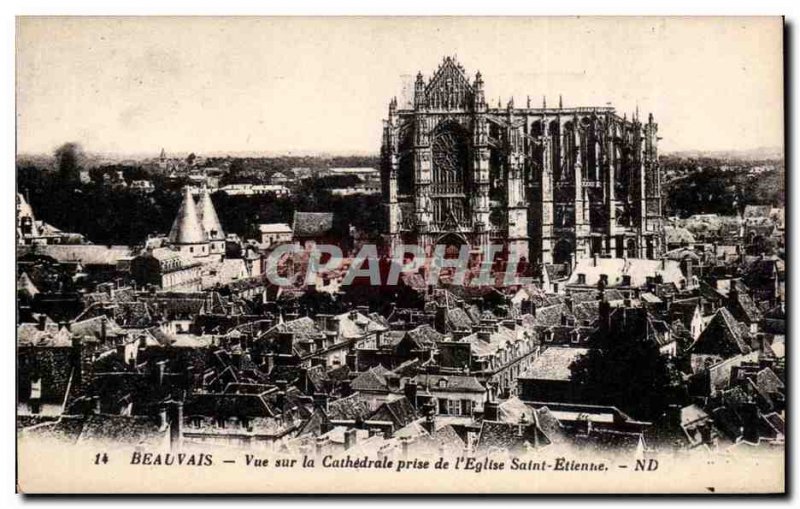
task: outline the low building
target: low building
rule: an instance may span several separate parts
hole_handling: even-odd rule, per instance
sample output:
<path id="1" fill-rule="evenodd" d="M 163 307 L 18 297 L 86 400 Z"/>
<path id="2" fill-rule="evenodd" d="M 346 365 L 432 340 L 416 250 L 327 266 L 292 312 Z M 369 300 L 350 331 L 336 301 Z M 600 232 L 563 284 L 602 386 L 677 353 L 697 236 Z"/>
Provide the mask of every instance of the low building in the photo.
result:
<path id="1" fill-rule="evenodd" d="M 164 290 L 183 291 L 199 291 L 202 286 L 202 264 L 197 260 L 186 256 L 169 248 L 157 248 L 135 257 L 131 263 L 131 273 L 139 285 L 153 285 Z"/>
<path id="2" fill-rule="evenodd" d="M 286 242 L 291 242 L 293 232 L 291 227 L 285 223 L 270 223 L 268 224 L 261 224 L 258 226 L 259 236 L 259 242 L 262 247 L 270 247 L 274 245 Z"/>

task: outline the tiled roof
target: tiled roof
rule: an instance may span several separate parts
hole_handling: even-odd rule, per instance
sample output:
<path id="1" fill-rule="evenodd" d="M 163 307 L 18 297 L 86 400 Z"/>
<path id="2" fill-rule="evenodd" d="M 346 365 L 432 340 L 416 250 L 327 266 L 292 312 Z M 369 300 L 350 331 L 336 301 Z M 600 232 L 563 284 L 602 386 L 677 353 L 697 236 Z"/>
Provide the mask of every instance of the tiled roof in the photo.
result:
<path id="1" fill-rule="evenodd" d="M 474 323 L 467 312 L 462 308 L 457 307 L 446 310 L 446 320 L 448 327 L 452 330 L 460 331 L 467 330 L 471 330 L 473 323 Z"/>
<path id="2" fill-rule="evenodd" d="M 498 421 L 505 422 L 518 423 L 523 416 L 524 416 L 527 422 L 534 422 L 534 409 L 525 404 L 523 401 L 516 397 L 513 397 L 501 403 L 498 407 Z"/>
<path id="3" fill-rule="evenodd" d="M 494 449 L 504 450 L 502 451 L 520 452 L 525 451 L 526 445 L 530 447 L 538 446 L 541 447 L 550 443 L 547 437 L 533 424 L 526 424 L 522 425 L 515 423 L 509 423 L 489 421 L 483 421 L 479 434 L 477 444 L 478 449 L 486 451 Z"/>
<path id="4" fill-rule="evenodd" d="M 485 389 L 474 376 L 447 375 L 433 374 L 418 374 L 415 379 L 421 390 L 429 390 L 433 392 L 439 391 L 450 392 L 463 392 L 484 393 Z"/>
<path id="5" fill-rule="evenodd" d="M 579 357 L 588 353 L 588 349 L 578 348 L 550 347 L 545 350 L 540 356 L 536 358 L 528 369 L 520 375 L 520 378 L 527 378 L 539 380 L 570 381 L 572 377 L 572 373 L 570 367 Z"/>
<path id="6" fill-rule="evenodd" d="M 726 308 L 720 308 L 692 346 L 691 351 L 696 354 L 713 354 L 730 356 L 751 351 L 748 341 L 748 335 L 742 324 L 737 321 Z"/>
<path id="7" fill-rule="evenodd" d="M 386 377 L 374 368 L 372 368 L 358 375 L 351 383 L 351 389 L 355 391 L 388 391 Z"/>
<path id="8" fill-rule="evenodd" d="M 370 420 L 389 420 L 394 423 L 394 428 L 397 429 L 404 427 L 418 418 L 417 414 L 414 408 L 406 397 L 401 397 L 390 401 L 383 403 L 370 418 Z"/>
<path id="9" fill-rule="evenodd" d="M 695 239 L 691 232 L 685 228 L 679 227 L 664 227 L 667 244 L 695 244 Z"/>
<path id="10" fill-rule="evenodd" d="M 327 413 L 330 420 L 366 420 L 372 411 L 368 402 L 357 393 L 346 397 L 335 400 L 329 403 Z"/>
<path id="11" fill-rule="evenodd" d="M 197 415 L 212 417 L 273 417 L 275 413 L 260 394 L 236 394 L 214 393 L 196 393 L 189 396 L 186 401 L 184 413 L 188 416 Z"/>

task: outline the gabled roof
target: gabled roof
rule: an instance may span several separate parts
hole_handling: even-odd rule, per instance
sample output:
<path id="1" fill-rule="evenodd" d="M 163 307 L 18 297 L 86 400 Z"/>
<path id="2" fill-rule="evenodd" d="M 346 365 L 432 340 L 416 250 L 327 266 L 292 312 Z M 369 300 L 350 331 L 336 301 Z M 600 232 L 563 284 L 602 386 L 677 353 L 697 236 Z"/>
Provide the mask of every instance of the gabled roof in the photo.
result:
<path id="1" fill-rule="evenodd" d="M 406 397 L 401 397 L 394 400 L 383 403 L 370 418 L 370 420 L 390 420 L 394 425 L 394 429 L 399 429 L 406 426 L 418 418 L 417 412 Z"/>
<path id="2" fill-rule="evenodd" d="M 726 356 L 749 353 L 751 349 L 748 343 L 748 336 L 742 325 L 736 320 L 726 308 L 720 308 L 692 346 L 690 351 L 694 354 L 712 354 Z"/>
<path id="3" fill-rule="evenodd" d="M 353 391 L 382 392 L 388 392 L 387 382 L 384 374 L 375 368 L 372 368 L 358 375 L 351 383 L 351 388 Z"/>
<path id="4" fill-rule="evenodd" d="M 195 202 L 189 187 L 184 187 L 183 200 L 179 208 L 168 237 L 173 244 L 199 244 L 207 241 L 207 236 L 203 228 Z"/>
<path id="5" fill-rule="evenodd" d="M 23 272 L 18 279 L 17 284 L 17 292 L 25 295 L 30 298 L 33 298 L 39 291 L 26 272 Z"/>

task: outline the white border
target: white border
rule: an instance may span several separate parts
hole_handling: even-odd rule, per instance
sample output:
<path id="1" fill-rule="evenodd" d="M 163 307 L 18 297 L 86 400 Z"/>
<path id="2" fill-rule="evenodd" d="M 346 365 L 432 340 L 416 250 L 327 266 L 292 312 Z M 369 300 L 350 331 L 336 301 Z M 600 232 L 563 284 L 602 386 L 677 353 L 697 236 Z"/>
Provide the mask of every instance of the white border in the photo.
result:
<path id="1" fill-rule="evenodd" d="M 653 1 L 637 3 L 614 0 L 559 0 L 552 2 L 514 2 L 510 0 L 456 1 L 406 0 L 391 2 L 359 0 L 312 0 L 285 2 L 269 5 L 254 1 L 164 0 L 142 0 L 124 3 L 105 0 L 61 1 L 13 0 L 2 3 L 0 20 L 1 68 L 6 71 L 0 76 L 0 103 L 2 107 L 0 149 L 8 171 L 1 171 L 2 207 L 7 211 L 0 220 L 0 233 L 5 241 L 0 252 L 6 269 L 0 273 L 0 287 L 10 297 L 15 284 L 12 269 L 14 261 L 14 232 L 12 215 L 14 178 L 14 45 L 15 15 L 577 15 L 785 15 L 793 36 L 786 43 L 796 47 L 800 2 L 793 0 L 734 1 L 730 0 L 691 0 Z M 14 405 L 14 309 L 9 302 L 0 308 L 5 339 L 0 372 L 5 373 L 0 408 L 4 409 L 0 427 L 2 454 L 1 464 L 3 507 L 20 505 L 26 500 L 14 494 L 15 462 L 13 438 L 15 434 L 12 416 Z M 507 503 L 531 505 L 549 505 L 554 502 L 538 499 L 494 499 L 476 498 L 455 500 L 437 499 L 424 501 L 419 499 L 371 500 L 320 500 L 300 499 L 289 502 L 273 499 L 259 501 L 242 499 L 238 502 L 278 505 L 308 506 L 314 504 L 359 505 L 376 504 L 396 506 L 419 505 L 455 506 Z M 705 507 L 708 503 L 760 505 L 765 500 L 751 499 L 735 501 L 729 498 L 683 500 L 660 498 L 645 503 L 679 504 L 683 507 Z M 125 503 L 146 503 L 149 508 L 224 502 L 207 498 L 186 500 L 145 500 Z M 790 419 L 791 432 L 789 458 L 796 459 L 797 428 L 795 419 Z M 561 501 L 560 505 L 584 508 L 589 503 L 596 504 L 598 500 L 573 499 Z M 787 141 L 787 155 L 795 154 L 798 138 L 796 124 Z M 41 504 L 85 504 L 86 500 L 62 500 L 48 499 L 37 501 Z M 602 499 L 603 504 L 642 504 L 644 500 L 628 498 L 621 500 Z M 800 224 L 800 208 L 796 205 L 790 209 L 790 225 Z M 797 467 L 790 467 L 789 487 L 796 491 Z M 798 68 L 798 52 L 793 48 L 788 48 L 793 70 Z M 800 179 L 794 178 L 790 183 L 789 195 L 797 196 Z M 796 119 L 796 102 L 792 100 L 788 118 Z M 798 316 L 796 302 L 790 297 L 791 316 Z M 791 288 L 796 288 L 795 271 L 789 269 Z M 795 394 L 796 377 L 793 371 L 790 380 L 792 384 L 790 395 Z M 792 230 L 788 253 L 794 253 L 794 234 Z M 790 418 L 797 415 L 790 401 Z M 787 174 L 791 174 L 795 168 L 787 168 Z M 796 167 L 794 156 L 789 161 Z M 794 266 L 794 258 L 788 264 Z"/>

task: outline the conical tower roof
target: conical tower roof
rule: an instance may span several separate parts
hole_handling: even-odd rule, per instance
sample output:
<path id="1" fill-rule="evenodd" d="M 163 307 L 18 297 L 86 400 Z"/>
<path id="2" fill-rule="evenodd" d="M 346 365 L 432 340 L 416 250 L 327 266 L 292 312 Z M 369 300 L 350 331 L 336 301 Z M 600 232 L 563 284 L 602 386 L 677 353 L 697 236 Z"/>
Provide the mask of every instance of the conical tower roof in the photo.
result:
<path id="1" fill-rule="evenodd" d="M 204 231 L 198 215 L 197 208 L 189 187 L 185 187 L 183 199 L 172 227 L 169 236 L 169 240 L 174 244 L 197 244 L 206 242 L 207 237 Z"/>
<path id="2" fill-rule="evenodd" d="M 208 238 L 212 240 L 223 239 L 224 233 L 219 219 L 207 188 L 203 188 L 200 195 L 199 206 L 199 217 L 203 228 Z"/>

